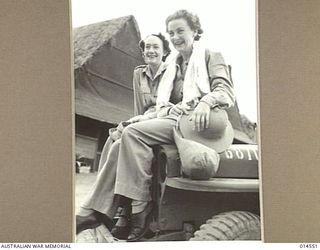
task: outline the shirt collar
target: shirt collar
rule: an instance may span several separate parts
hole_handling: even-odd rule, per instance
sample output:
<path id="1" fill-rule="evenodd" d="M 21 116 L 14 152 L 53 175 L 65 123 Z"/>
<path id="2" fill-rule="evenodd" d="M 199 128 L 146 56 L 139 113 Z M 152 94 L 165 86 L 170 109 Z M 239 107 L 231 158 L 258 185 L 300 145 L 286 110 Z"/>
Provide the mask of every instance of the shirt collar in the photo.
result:
<path id="1" fill-rule="evenodd" d="M 158 70 L 153 78 L 152 77 L 151 71 L 149 65 L 146 66 L 143 70 L 143 71 L 149 78 L 153 80 L 157 78 L 158 76 L 162 74 L 163 71 L 167 68 L 167 64 L 166 64 L 163 62 L 162 61 L 158 69 Z"/>

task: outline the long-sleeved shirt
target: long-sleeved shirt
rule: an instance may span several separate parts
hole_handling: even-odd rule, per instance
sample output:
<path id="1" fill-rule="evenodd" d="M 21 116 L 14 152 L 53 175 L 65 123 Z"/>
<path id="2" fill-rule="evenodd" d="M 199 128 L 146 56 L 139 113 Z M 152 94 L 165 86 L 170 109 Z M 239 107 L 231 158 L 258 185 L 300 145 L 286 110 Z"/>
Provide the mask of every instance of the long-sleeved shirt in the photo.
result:
<path id="1" fill-rule="evenodd" d="M 156 104 L 157 92 L 160 81 L 168 65 L 162 62 L 157 72 L 153 78 L 151 72 L 151 71 L 148 65 L 141 65 L 136 67 L 134 71 L 133 78 L 134 100 L 134 115 L 147 115 L 150 119 L 157 117 L 157 114 L 155 106 Z M 120 138 L 124 127 L 122 123 L 120 123 L 117 128 L 113 128 L 109 129 L 109 136 L 104 146 L 99 164 L 99 171 L 104 165 L 106 161 L 114 141 Z"/>
<path id="2" fill-rule="evenodd" d="M 206 49 L 205 53 L 205 57 L 207 68 L 210 86 L 211 93 L 202 93 L 202 97 L 199 101 L 205 102 L 212 108 L 218 106 L 218 107 L 226 109 L 234 105 L 235 101 L 235 97 L 233 87 L 233 85 L 229 71 L 228 66 L 226 65 L 221 53 L 217 52 L 213 52 L 207 49 Z M 183 68 L 182 62 L 183 64 L 182 56 L 178 56 L 176 60 L 176 68 L 177 66 L 176 75 L 174 81 L 174 86 L 171 94 L 170 101 L 171 103 L 176 104 L 181 102 L 183 97 L 183 87 L 184 79 L 186 71 L 186 64 Z M 171 107 L 165 107 L 158 113 L 162 115 L 167 114 Z"/>
<path id="3" fill-rule="evenodd" d="M 156 110 L 155 106 L 156 104 L 157 92 L 159 84 L 164 73 L 168 65 L 162 62 L 158 69 L 158 71 L 153 78 L 151 72 L 149 65 L 142 65 L 135 68 L 133 76 L 134 101 L 134 115 L 146 115 L 150 118 L 156 117 Z"/>

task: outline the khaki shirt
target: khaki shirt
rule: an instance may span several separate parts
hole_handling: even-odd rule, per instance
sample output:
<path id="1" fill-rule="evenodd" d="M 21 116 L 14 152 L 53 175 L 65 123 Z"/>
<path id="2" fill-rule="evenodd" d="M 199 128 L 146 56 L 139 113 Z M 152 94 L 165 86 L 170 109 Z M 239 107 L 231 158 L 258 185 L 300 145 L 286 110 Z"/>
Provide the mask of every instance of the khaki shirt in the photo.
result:
<path id="1" fill-rule="evenodd" d="M 157 72 L 153 78 L 152 76 L 149 65 L 142 65 L 135 68 L 133 78 L 134 102 L 134 115 L 140 115 L 144 114 L 152 118 L 156 117 L 156 109 L 155 107 L 156 103 L 158 86 L 167 67 L 167 65 L 162 62 Z"/>
<path id="2" fill-rule="evenodd" d="M 218 106 L 222 108 L 228 108 L 234 105 L 235 101 L 235 97 L 233 88 L 233 84 L 231 78 L 228 67 L 225 63 L 221 53 L 217 52 L 213 52 L 207 49 L 205 53 L 205 57 L 209 79 L 211 92 L 207 94 L 203 93 L 202 98 L 199 100 L 205 102 L 212 108 Z M 182 101 L 183 95 L 183 84 L 186 70 L 183 72 L 181 65 L 183 60 L 181 56 L 178 56 L 176 61 L 177 71 L 174 81 L 174 87 L 170 99 L 170 103 L 176 104 Z"/>

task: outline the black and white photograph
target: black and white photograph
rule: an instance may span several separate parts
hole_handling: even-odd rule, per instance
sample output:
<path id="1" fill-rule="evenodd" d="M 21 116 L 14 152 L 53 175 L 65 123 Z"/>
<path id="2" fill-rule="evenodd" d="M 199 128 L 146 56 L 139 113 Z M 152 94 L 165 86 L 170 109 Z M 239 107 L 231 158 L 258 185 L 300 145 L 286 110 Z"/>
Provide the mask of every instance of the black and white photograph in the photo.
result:
<path id="1" fill-rule="evenodd" d="M 72 0 L 72 27 L 74 58 L 75 158 L 75 218 L 77 243 L 141 242 L 150 241 L 198 241 L 261 240 L 261 223 L 260 218 L 257 119 L 256 32 L 256 4 L 254 0 L 172 1 L 120 0 L 116 1 L 88 0 Z"/>

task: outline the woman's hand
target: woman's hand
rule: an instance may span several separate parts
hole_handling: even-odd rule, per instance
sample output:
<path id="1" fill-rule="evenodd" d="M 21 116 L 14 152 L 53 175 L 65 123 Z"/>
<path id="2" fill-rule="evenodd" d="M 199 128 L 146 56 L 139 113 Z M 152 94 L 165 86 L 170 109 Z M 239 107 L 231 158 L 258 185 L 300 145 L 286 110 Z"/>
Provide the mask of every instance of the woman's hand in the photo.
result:
<path id="1" fill-rule="evenodd" d="M 193 127 L 194 131 L 196 129 L 199 131 L 203 131 L 204 129 L 209 127 L 209 126 L 210 106 L 207 103 L 203 102 L 199 102 L 194 111 L 189 119 L 190 121 L 194 121 L 194 125 Z"/>
<path id="2" fill-rule="evenodd" d="M 139 116 L 135 116 L 129 119 L 127 122 L 132 123 L 134 123 L 142 121 L 149 120 L 149 117 L 145 115 L 137 115 Z"/>
<path id="3" fill-rule="evenodd" d="M 187 114 L 187 115 L 189 114 L 188 110 L 189 112 L 190 108 L 182 105 L 183 104 L 177 104 L 173 106 L 172 107 L 169 112 L 169 116 L 170 115 L 172 114 L 178 116 L 182 114 Z"/>

